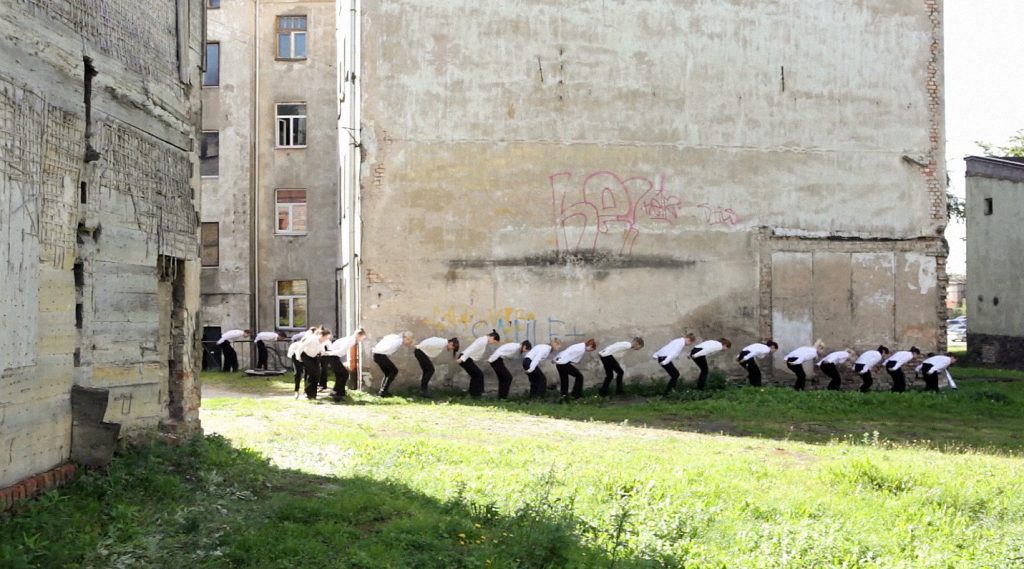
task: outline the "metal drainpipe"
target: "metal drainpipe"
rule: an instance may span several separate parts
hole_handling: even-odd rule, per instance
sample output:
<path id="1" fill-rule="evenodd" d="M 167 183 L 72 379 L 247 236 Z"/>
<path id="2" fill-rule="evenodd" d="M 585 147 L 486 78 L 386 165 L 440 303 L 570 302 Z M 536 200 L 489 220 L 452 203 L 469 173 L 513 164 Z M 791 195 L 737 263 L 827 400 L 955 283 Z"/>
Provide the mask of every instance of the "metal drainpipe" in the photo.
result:
<path id="1" fill-rule="evenodd" d="M 252 270 L 251 299 L 251 309 L 253 330 L 256 334 L 260 329 L 259 298 L 259 227 L 260 183 L 259 170 L 260 162 L 259 158 L 260 144 L 260 63 L 260 0 L 255 0 L 254 12 L 253 89 L 254 100 L 252 112 L 253 150 L 252 164 L 253 176 L 253 186 L 251 194 L 251 210 L 250 225 Z"/>

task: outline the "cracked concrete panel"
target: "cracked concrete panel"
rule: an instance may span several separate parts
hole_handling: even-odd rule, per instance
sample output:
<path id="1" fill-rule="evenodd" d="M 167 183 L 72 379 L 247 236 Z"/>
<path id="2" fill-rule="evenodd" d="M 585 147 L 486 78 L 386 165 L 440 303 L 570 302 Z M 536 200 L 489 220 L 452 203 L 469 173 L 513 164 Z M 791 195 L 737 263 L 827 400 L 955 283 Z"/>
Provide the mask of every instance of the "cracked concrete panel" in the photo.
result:
<path id="1" fill-rule="evenodd" d="M 854 301 L 853 322 L 854 340 L 858 345 L 885 344 L 891 347 L 895 340 L 895 253 L 854 253 L 851 259 Z"/>
<path id="2" fill-rule="evenodd" d="M 812 253 L 794 252 L 777 252 L 772 257 L 772 322 L 773 338 L 779 345 L 783 352 L 802 346 L 810 345 L 814 342 L 813 311 L 814 306 L 813 293 L 814 288 L 813 257 Z M 784 367 L 780 360 L 775 363 Z"/>
<path id="3" fill-rule="evenodd" d="M 854 344 L 853 318 L 855 298 L 852 279 L 851 255 L 847 253 L 815 252 L 813 256 L 813 271 L 814 279 L 813 306 L 814 336 L 827 342 L 827 348 L 831 351 L 845 348 Z"/>
<path id="4" fill-rule="evenodd" d="M 934 346 L 940 343 L 939 333 L 942 331 L 935 326 L 936 314 L 933 301 L 938 289 L 936 258 L 922 253 L 903 253 L 896 256 L 895 291 L 895 301 L 896 339 L 901 347 L 914 346 Z"/>

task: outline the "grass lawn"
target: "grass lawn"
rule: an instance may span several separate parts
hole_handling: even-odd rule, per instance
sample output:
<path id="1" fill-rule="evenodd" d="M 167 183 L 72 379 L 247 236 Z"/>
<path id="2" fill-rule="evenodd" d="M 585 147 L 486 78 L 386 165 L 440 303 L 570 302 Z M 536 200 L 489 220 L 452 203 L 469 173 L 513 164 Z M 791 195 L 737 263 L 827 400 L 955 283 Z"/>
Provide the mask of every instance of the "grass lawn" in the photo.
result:
<path id="1" fill-rule="evenodd" d="M 837 393 L 731 387 L 707 392 L 683 391 L 668 399 L 651 396 L 654 388 L 624 400 L 587 397 L 573 405 L 479 402 L 456 397 L 380 399 L 360 393 L 344 405 L 290 399 L 288 382 L 203 376 L 210 393 L 278 394 L 282 396 L 205 399 L 202 423 L 211 437 L 182 447 L 151 446 L 123 453 L 105 476 L 89 474 L 69 489 L 51 493 L 0 524 L 0 567 L 809 567 L 1024 567 L 1024 380 L 1024 373 L 958 370 L 961 390 L 937 394 Z"/>

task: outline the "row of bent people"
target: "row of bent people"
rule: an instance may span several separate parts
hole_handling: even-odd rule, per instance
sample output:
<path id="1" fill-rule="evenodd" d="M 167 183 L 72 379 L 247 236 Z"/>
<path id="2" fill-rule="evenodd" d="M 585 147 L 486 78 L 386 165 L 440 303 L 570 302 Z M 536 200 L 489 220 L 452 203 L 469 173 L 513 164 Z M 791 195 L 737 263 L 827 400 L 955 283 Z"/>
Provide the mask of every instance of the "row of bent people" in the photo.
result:
<path id="1" fill-rule="evenodd" d="M 505 343 L 494 349 L 486 360 L 498 379 L 498 399 L 508 398 L 513 378 L 504 360 L 521 356 L 523 369 L 528 379 L 530 398 L 544 397 L 547 387 L 547 378 L 541 365 L 551 354 L 559 379 L 559 390 L 562 399 L 582 397 L 585 377 L 576 366 L 588 353 L 597 351 L 598 345 L 593 338 L 564 347 L 558 339 L 535 345 L 528 341 Z M 372 358 L 383 374 L 378 395 L 387 398 L 399 370 L 390 358 L 402 348 L 411 347 L 420 368 L 420 392 L 429 395 L 429 383 L 435 372 L 433 360 L 447 350 L 469 377 L 469 396 L 480 397 L 484 391 L 484 374 L 477 363 L 484 360 L 489 346 L 500 344 L 500 333 L 493 331 L 472 341 L 462 352 L 459 338 L 429 337 L 416 344 L 412 332 L 385 335 L 371 349 Z M 336 400 L 344 399 L 349 373 L 357 368 L 359 345 L 368 337 L 362 328 L 343 338 L 332 339 L 330 329 L 315 327 L 294 336 L 287 355 L 295 366 L 295 389 L 297 398 L 301 379 L 305 376 L 305 395 L 314 400 L 318 389 L 325 389 L 329 371 L 335 374 L 335 387 L 330 396 Z M 918 348 L 891 353 L 885 345 L 858 355 L 850 349 L 825 354 L 823 344 L 819 341 L 813 345 L 796 348 L 785 357 L 786 365 L 796 376 L 795 390 L 803 390 L 806 385 L 805 362 L 814 362 L 830 380 L 828 389 L 840 389 L 839 366 L 848 362 L 862 380 L 861 391 L 869 391 L 872 384 L 872 370 L 881 364 L 893 379 L 893 391 L 905 391 L 906 383 L 903 367 L 921 356 Z M 673 339 L 651 355 L 668 374 L 667 394 L 675 388 L 681 375 L 674 362 L 689 348 L 687 356 L 699 369 L 697 389 L 705 389 L 709 371 L 707 358 L 732 348 L 727 338 L 698 342 L 692 333 Z M 608 344 L 597 353 L 606 375 L 598 393 L 608 395 L 614 380 L 616 395 L 624 392 L 622 368 L 617 358 L 630 350 L 642 350 L 645 344 L 642 337 Z M 735 359 L 746 370 L 751 386 L 761 386 L 761 373 L 756 361 L 776 353 L 778 345 L 771 340 L 746 346 Z M 956 359 L 950 355 L 928 354 L 916 369 L 924 375 L 926 390 L 938 391 L 939 373 L 945 372 L 950 388 L 956 387 L 947 369 Z"/>

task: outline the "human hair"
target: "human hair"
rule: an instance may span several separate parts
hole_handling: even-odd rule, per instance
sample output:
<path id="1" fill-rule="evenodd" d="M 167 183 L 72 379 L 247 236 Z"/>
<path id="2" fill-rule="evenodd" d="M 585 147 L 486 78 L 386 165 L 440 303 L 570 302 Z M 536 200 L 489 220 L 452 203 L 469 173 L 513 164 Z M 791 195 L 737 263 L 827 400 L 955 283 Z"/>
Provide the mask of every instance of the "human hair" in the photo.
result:
<path id="1" fill-rule="evenodd" d="M 402 334 L 403 339 L 406 339 L 413 338 L 413 335 L 411 331 L 404 331 Z"/>
<path id="2" fill-rule="evenodd" d="M 930 358 L 935 356 L 936 355 L 934 352 L 930 352 L 926 354 L 925 358 Z"/>
<path id="3" fill-rule="evenodd" d="M 494 329 L 492 329 L 492 331 L 486 335 L 492 338 L 496 341 L 500 341 L 500 336 L 498 332 Z"/>
<path id="4" fill-rule="evenodd" d="M 641 348 L 645 347 L 644 346 L 644 341 L 642 337 L 637 336 L 633 338 L 632 343 L 638 347 Z"/>
<path id="5" fill-rule="evenodd" d="M 921 352 L 920 351 L 916 346 L 912 346 L 909 350 L 912 354 L 920 355 Z"/>
<path id="6" fill-rule="evenodd" d="M 527 351 L 531 350 L 533 346 L 531 342 L 527 340 L 525 340 L 520 344 L 521 348 Z"/>
<path id="7" fill-rule="evenodd" d="M 324 327 L 320 327 L 319 330 L 319 334 L 320 336 L 331 335 L 331 330 L 328 328 Z"/>
<path id="8" fill-rule="evenodd" d="M 775 341 L 771 340 L 766 341 L 766 345 L 772 348 L 777 350 L 778 349 L 778 345 Z"/>
<path id="9" fill-rule="evenodd" d="M 731 348 L 731 341 L 726 338 L 723 337 L 719 339 L 719 342 L 727 349 Z"/>
<path id="10" fill-rule="evenodd" d="M 453 358 L 457 358 L 459 353 L 460 343 L 458 337 L 451 337 L 448 341 L 453 347 L 452 354 L 453 352 Z"/>
<path id="11" fill-rule="evenodd" d="M 585 347 L 590 349 L 592 350 L 596 349 L 597 345 L 596 341 L 594 338 L 590 338 L 585 341 Z"/>
<path id="12" fill-rule="evenodd" d="M 365 329 L 361 327 L 360 327 L 352 334 L 355 336 L 359 336 L 361 335 L 365 337 L 367 335 Z"/>
<path id="13" fill-rule="evenodd" d="M 692 333 L 685 333 L 683 337 L 691 343 L 696 341 L 696 336 Z"/>
<path id="14" fill-rule="evenodd" d="M 246 335 L 250 335 L 252 334 L 251 330 L 247 329 L 243 330 L 243 331 Z"/>
<path id="15" fill-rule="evenodd" d="M 890 352 L 889 348 L 883 345 L 880 345 L 877 349 L 880 353 L 885 354 L 889 354 Z"/>

